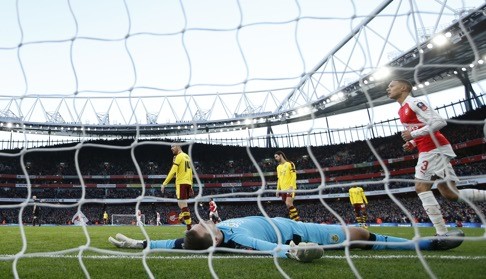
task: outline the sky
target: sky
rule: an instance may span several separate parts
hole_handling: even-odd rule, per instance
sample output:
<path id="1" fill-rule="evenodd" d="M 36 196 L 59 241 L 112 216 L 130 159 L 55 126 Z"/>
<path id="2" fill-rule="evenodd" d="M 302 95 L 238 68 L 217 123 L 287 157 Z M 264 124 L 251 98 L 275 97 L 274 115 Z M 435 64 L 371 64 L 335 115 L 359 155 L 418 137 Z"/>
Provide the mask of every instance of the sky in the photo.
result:
<path id="1" fill-rule="evenodd" d="M 445 1 L 394 1 L 366 28 L 366 38 L 355 39 L 336 50 L 336 46 L 375 9 L 387 1 L 340 1 L 338 5 L 331 1 L 306 0 L 296 1 L 284 0 L 262 1 L 253 0 L 227 1 L 169 0 L 165 1 L 145 0 L 72 0 L 3 0 L 0 4 L 0 111 L 10 110 L 28 121 L 43 122 L 46 117 L 44 112 L 58 111 L 67 122 L 78 119 L 87 124 L 97 123 L 96 113 L 110 113 L 110 124 L 125 124 L 144 123 L 147 113 L 156 114 L 158 123 L 173 123 L 177 121 L 191 121 L 197 112 L 208 113 L 209 119 L 227 119 L 236 113 L 274 111 L 301 79 L 332 54 L 332 62 L 317 70 L 324 72 L 319 77 L 320 87 L 295 99 L 297 106 L 310 100 L 336 92 L 339 88 L 384 65 L 393 57 L 414 47 L 420 35 L 417 30 L 437 31 L 450 24 L 457 16 L 457 11 L 473 8 L 485 2 L 476 0 L 446 1 L 446 6 L 440 5 Z M 364 111 L 327 118 L 331 129 L 365 124 L 369 121 Z M 434 106 L 452 102 L 464 97 L 463 88 L 455 88 L 441 94 L 430 95 L 430 102 Z M 318 121 L 273 128 L 275 133 L 300 132 L 325 127 Z M 375 122 L 395 117 L 396 108 L 390 106 L 374 109 L 373 117 Z M 248 137 L 248 131 L 227 131 L 219 136 Z M 482 83 L 473 85 L 481 91 Z M 267 131 L 252 131 L 257 135 Z M 412 10 L 419 16 L 412 17 Z"/>

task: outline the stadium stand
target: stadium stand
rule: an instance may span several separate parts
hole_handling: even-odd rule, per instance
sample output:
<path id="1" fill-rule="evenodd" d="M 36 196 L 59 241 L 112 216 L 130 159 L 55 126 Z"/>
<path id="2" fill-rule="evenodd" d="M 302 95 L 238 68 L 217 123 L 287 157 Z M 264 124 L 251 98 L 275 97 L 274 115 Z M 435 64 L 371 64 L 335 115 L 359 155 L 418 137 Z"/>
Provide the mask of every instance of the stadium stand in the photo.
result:
<path id="1" fill-rule="evenodd" d="M 67 149 L 61 152 L 49 152 L 49 148 L 41 149 L 26 153 L 24 159 L 27 173 L 22 173 L 19 157 L 3 157 L 0 166 L 0 204 L 10 204 L 12 208 L 0 209 L 0 223 L 17 223 L 19 210 L 15 205 L 27 198 L 27 174 L 32 187 L 32 194 L 45 202 L 59 205 L 55 207 L 44 207 L 42 211 L 42 222 L 52 224 L 69 224 L 77 208 L 68 206 L 82 198 L 81 183 L 86 185 L 82 210 L 92 224 L 101 224 L 102 214 L 105 209 L 112 214 L 133 214 L 135 204 L 103 204 L 103 199 L 112 200 L 134 199 L 142 195 L 142 184 L 130 154 L 130 149 L 114 149 L 86 146 L 81 149 L 78 161 L 82 182 L 76 171 L 74 150 Z M 393 179 L 411 179 L 417 154 L 406 154 L 401 149 L 401 138 L 396 135 L 391 137 L 377 138 L 369 140 L 376 149 L 375 155 L 365 141 L 329 146 L 315 146 L 310 148 L 320 166 L 314 164 L 305 148 L 287 148 L 281 149 L 297 164 L 299 189 L 309 190 L 308 195 L 317 195 L 317 188 L 322 185 L 318 168 L 322 167 L 327 185 L 322 190 L 328 204 L 348 222 L 353 220 L 347 201 L 341 199 L 349 186 L 355 183 L 366 181 L 365 191 L 377 191 L 377 195 L 371 195 L 369 207 L 369 219 L 370 223 L 383 222 L 410 222 L 403 212 L 385 196 L 382 170 L 377 153 L 389 169 Z M 245 147 L 200 144 L 195 143 L 192 150 L 193 163 L 201 183 L 201 188 L 195 186 L 196 195 L 201 189 L 203 196 L 216 196 L 231 193 L 255 193 L 261 189 L 262 179 L 248 156 Z M 172 161 L 167 145 L 156 142 L 137 146 L 134 153 L 141 170 L 146 188 L 144 197 L 151 198 L 140 205 L 147 218 L 148 224 L 155 223 L 155 212 L 159 211 L 164 216 L 177 209 L 176 204 L 153 199 L 161 197 L 160 184 Z M 471 177 L 482 174 L 486 166 L 485 139 L 480 125 L 459 125 L 452 122 L 442 131 L 453 143 L 457 157 L 453 162 L 458 176 Z M 306 199 L 298 199 L 308 194 L 302 193 L 297 196 L 302 219 L 306 221 L 334 223 L 338 220 L 324 209 L 317 197 Z M 273 156 L 275 149 L 265 148 L 250 148 L 251 152 L 264 175 L 267 189 L 274 190 L 276 177 Z M 261 214 L 255 202 L 235 202 L 222 199 L 218 203 L 223 218 L 229 218 Z M 452 204 L 440 199 L 440 203 L 446 203 L 444 215 L 449 223 L 480 222 L 467 205 Z M 397 196 L 410 211 L 417 222 L 427 221 L 427 217 L 418 205 L 415 193 L 410 189 Z M 485 118 L 486 106 L 462 115 L 459 120 L 475 120 Z M 282 215 L 280 203 L 267 198 L 265 208 L 270 216 Z M 130 146 L 131 140 L 97 141 L 98 145 Z M 392 181 L 387 187 L 398 190 L 412 187 L 410 183 Z M 170 187 L 162 197 L 167 199 L 174 198 L 175 192 Z M 28 209 L 21 219 L 26 223 L 30 223 Z M 472 181 L 472 187 L 482 187 L 484 182 Z M 274 197 L 274 192 L 263 192 L 263 197 Z M 485 211 L 485 204 L 479 204 L 480 210 Z M 203 206 L 201 216 L 207 216 Z M 210 156 L 217 153 L 226 156 Z M 321 209 L 315 215 L 315 207 Z"/>

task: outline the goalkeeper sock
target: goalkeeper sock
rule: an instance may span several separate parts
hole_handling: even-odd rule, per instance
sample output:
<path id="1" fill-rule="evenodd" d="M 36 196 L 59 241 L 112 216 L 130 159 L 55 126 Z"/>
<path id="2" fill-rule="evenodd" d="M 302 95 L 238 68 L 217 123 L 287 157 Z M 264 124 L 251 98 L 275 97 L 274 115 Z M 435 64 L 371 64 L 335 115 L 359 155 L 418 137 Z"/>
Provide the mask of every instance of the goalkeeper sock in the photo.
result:
<path id="1" fill-rule="evenodd" d="M 459 197 L 458 201 L 465 202 L 463 201 L 468 200 L 472 202 L 481 202 L 486 201 L 486 191 L 482 190 L 474 189 L 461 189 L 463 190 L 459 190 Z"/>
<path id="2" fill-rule="evenodd" d="M 440 207 L 432 191 L 427 191 L 418 194 L 418 195 L 422 202 L 422 204 L 430 220 L 433 224 L 435 228 L 438 235 L 444 235 L 448 231 L 440 209 Z"/>
<path id="3" fill-rule="evenodd" d="M 370 233 L 369 241 L 386 242 L 387 243 L 377 243 L 368 245 L 365 249 L 374 250 L 415 250 L 415 243 L 408 239 L 391 236 Z M 420 250 L 430 250 L 431 241 L 429 240 L 420 240 L 418 244 Z"/>

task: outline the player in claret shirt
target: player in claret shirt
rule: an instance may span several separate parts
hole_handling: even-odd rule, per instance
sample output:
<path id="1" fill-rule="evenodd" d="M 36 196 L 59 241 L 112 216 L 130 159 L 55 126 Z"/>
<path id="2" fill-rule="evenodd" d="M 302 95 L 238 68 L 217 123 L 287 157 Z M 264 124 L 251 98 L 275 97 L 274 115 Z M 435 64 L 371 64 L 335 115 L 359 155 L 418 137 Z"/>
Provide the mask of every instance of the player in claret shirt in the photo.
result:
<path id="1" fill-rule="evenodd" d="M 448 235 L 448 231 L 438 203 L 431 189 L 435 180 L 439 179 L 437 187 L 441 195 L 445 198 L 452 201 L 463 201 L 467 200 L 475 202 L 479 202 L 486 201 L 486 191 L 474 189 L 466 189 L 458 190 L 455 183 L 459 180 L 451 164 L 450 160 L 456 156 L 449 142 L 446 138 L 439 130 L 448 124 L 438 113 L 434 111 L 426 101 L 421 99 L 416 98 L 411 95 L 412 85 L 408 80 L 394 80 L 389 83 L 387 90 L 387 94 L 389 98 L 395 100 L 400 104 L 399 115 L 400 120 L 406 129 L 401 132 L 401 136 L 405 143 L 402 148 L 406 151 L 413 151 L 416 147 L 419 153 L 418 160 L 415 170 L 415 189 L 421 201 L 424 208 L 435 228 L 437 235 Z"/>

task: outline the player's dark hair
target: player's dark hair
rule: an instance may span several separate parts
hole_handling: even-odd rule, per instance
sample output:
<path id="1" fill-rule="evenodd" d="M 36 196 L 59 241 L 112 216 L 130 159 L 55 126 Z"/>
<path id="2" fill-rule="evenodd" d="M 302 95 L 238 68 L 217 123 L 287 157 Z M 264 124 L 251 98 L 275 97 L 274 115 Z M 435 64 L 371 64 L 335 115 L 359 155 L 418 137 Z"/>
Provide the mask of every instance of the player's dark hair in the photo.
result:
<path id="1" fill-rule="evenodd" d="M 276 151 L 275 154 L 281 156 L 287 161 L 289 161 L 287 157 L 286 156 L 283 151 Z"/>
<path id="2" fill-rule="evenodd" d="M 205 234 L 201 236 L 198 232 L 193 230 L 190 230 L 186 232 L 184 239 L 184 249 L 191 250 L 203 250 L 207 249 L 213 245 L 213 241 L 211 236 L 209 233 L 205 233 Z"/>
<path id="3" fill-rule="evenodd" d="M 400 83 L 406 86 L 408 91 L 411 92 L 413 88 L 413 87 L 412 83 L 407 80 L 403 79 L 399 79 L 395 80 L 395 81 Z"/>
<path id="4" fill-rule="evenodd" d="M 295 164 L 287 158 L 283 151 L 276 151 L 275 154 L 283 157 L 285 160 L 286 161 L 290 163 L 292 167 L 292 170 L 295 171 L 296 169 Z"/>

